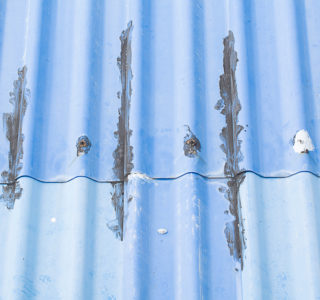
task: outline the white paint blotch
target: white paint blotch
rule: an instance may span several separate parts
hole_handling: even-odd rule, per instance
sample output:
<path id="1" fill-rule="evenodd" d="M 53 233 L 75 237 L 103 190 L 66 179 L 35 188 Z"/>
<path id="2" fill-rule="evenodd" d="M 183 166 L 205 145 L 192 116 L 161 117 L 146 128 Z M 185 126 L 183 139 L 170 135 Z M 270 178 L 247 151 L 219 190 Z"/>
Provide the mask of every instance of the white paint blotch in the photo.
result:
<path id="1" fill-rule="evenodd" d="M 159 234 L 164 235 L 168 233 L 168 230 L 164 228 L 159 228 L 157 231 Z"/>
<path id="2" fill-rule="evenodd" d="M 141 179 L 145 181 L 151 181 L 154 179 L 145 174 L 136 172 L 133 172 L 128 175 L 128 180 Z"/>
<path id="3" fill-rule="evenodd" d="M 294 137 L 293 144 L 293 148 L 296 153 L 307 153 L 310 151 L 314 151 L 314 146 L 310 137 L 307 131 L 303 129 L 301 130 L 299 130 Z"/>

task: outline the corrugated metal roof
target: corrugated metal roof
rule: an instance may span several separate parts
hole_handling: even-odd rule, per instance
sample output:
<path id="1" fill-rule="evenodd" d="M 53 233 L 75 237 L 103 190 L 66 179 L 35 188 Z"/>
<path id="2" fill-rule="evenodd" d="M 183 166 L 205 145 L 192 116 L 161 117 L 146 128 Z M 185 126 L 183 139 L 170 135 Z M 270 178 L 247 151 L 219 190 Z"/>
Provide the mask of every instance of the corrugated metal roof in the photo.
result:
<path id="1" fill-rule="evenodd" d="M 129 182 L 127 192 L 134 199 L 127 203 L 125 211 L 125 236 L 122 243 L 108 227 L 117 218 L 111 199 L 112 185 L 104 183 L 99 184 L 83 178 L 76 179 L 66 184 L 40 183 L 24 177 L 20 182 L 24 190 L 21 198 L 10 211 L 1 206 L 0 229 L 1 242 L 0 251 L 3 262 L 0 277 L 0 288 L 3 299 L 35 298 L 42 299 L 198 299 L 201 293 L 207 300 L 209 297 L 231 299 L 237 296 L 237 280 L 240 275 L 235 270 L 237 264 L 230 255 L 224 233 L 225 223 L 233 218 L 224 212 L 228 209 L 228 202 L 218 190 L 223 181 L 209 181 L 195 175 L 188 175 L 176 180 L 155 181 L 133 177 Z"/>
<path id="2" fill-rule="evenodd" d="M 320 273 L 317 187 L 319 178 L 320 78 L 320 37 L 318 33 L 320 4 L 316 1 L 220 1 L 198 0 L 194 1 L 98 0 L 42 1 L 38 0 L 14 1 L 2 0 L 0 6 L 0 113 L 3 117 L 3 129 L 0 133 L 1 206 L 0 211 L 0 299 L 261 299 L 319 299 L 320 293 L 317 283 Z"/>
<path id="3" fill-rule="evenodd" d="M 111 199 L 113 189 L 111 184 L 94 182 L 80 177 L 66 184 L 40 183 L 28 178 L 19 180 L 23 190 L 22 198 L 17 201 L 13 210 L 0 206 L 0 254 L 2 259 L 0 277 L 0 299 L 208 299 L 260 299 L 266 297 L 273 299 L 318 299 L 320 295 L 318 280 L 320 275 L 319 234 L 319 218 L 320 208 L 318 198 L 319 179 L 309 174 L 301 174 L 284 179 L 264 179 L 252 174 L 247 174 L 240 191 L 245 240 L 243 270 L 238 262 L 231 257 L 225 235 L 226 224 L 234 219 L 229 210 L 229 203 L 220 189 L 227 186 L 226 180 L 209 180 L 190 174 L 175 180 L 165 180 L 157 181 L 132 177 L 128 184 L 127 194 L 133 197 L 125 206 L 125 233 L 123 241 L 116 239 L 113 231 L 107 227 L 117 219 Z"/>
<path id="4" fill-rule="evenodd" d="M 264 179 L 248 173 L 241 189 L 241 201 L 246 243 L 244 267 L 242 274 L 242 281 L 243 299 L 261 299 L 265 297 L 273 299 L 318 299 L 320 295 L 320 289 L 317 283 L 320 273 L 320 232 L 319 215 L 320 211 L 319 196 L 319 178 L 307 173 L 303 173 L 284 179 Z"/>
<path id="5" fill-rule="evenodd" d="M 320 77 L 319 72 L 320 57 L 317 13 L 319 5 L 317 1 L 284 1 L 280 4 L 273 1 L 258 4 L 251 1 L 196 1 L 185 3 L 165 1 L 158 2 L 130 1 L 123 3 L 116 1 L 83 1 L 55 2 L 27 1 L 22 4 L 17 1 L 4 1 L 7 9 L 2 13 L 0 90 L 1 104 L 0 113 L 11 113 L 13 108 L 9 101 L 9 92 L 14 91 L 13 82 L 18 78 L 17 69 L 27 66 L 26 87 L 31 90 L 23 122 L 23 166 L 18 176 L 26 175 L 45 181 L 64 181 L 80 175 L 101 181 L 115 180 L 113 155 L 118 143 L 113 133 L 117 131 L 118 111 L 122 103 L 116 96 L 122 89 L 121 78 L 116 59 L 121 56 L 120 34 L 127 29 L 127 23 L 132 20 L 131 45 L 132 52 L 131 67 L 133 75 L 131 82 L 132 91 L 130 109 L 128 113 L 131 134 L 130 143 L 134 150 L 132 171 L 144 173 L 151 177 L 170 178 L 192 171 L 207 176 L 223 176 L 225 154 L 220 150 L 220 133 L 226 119 L 214 108 L 220 97 L 219 77 L 223 74 L 223 40 L 232 29 L 238 60 L 236 74 L 238 97 L 242 106 L 238 124 L 246 128 L 241 133 L 243 160 L 240 167 L 267 176 L 282 176 L 305 170 L 319 175 L 318 145 Z M 297 155 L 292 149 L 292 141 L 297 131 L 307 129 L 316 149 L 308 155 Z M 183 144 L 189 128 L 201 142 L 200 159 L 191 159 L 184 155 Z M 81 135 L 87 135 L 92 145 L 87 155 L 77 159 L 76 142 Z M 0 170 L 8 168 L 9 143 L 0 143 Z M 2 131 L 0 140 L 5 141 L 6 132 Z"/>

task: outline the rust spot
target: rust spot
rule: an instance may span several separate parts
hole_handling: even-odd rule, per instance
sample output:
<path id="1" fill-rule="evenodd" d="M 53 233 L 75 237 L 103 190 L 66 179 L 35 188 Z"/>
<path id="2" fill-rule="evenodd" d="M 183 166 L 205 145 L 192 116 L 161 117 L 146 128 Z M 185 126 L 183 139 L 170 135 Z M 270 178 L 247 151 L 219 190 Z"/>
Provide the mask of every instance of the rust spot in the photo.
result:
<path id="1" fill-rule="evenodd" d="M 186 126 L 188 131 L 184 139 L 184 152 L 185 156 L 192 158 L 197 156 L 199 154 L 197 153 L 201 151 L 201 145 L 199 139 L 194 135 L 189 126 Z"/>
<path id="2" fill-rule="evenodd" d="M 82 156 L 80 155 L 86 154 L 88 153 L 91 147 L 91 143 L 88 137 L 86 136 L 82 136 L 78 138 L 76 146 L 77 148 L 77 156 Z"/>
<path id="3" fill-rule="evenodd" d="M 26 79 L 27 67 L 25 66 L 18 70 L 18 79 L 13 82 L 13 90 L 10 94 L 10 102 L 13 106 L 13 113 L 4 113 L 3 116 L 4 128 L 6 128 L 6 136 L 10 145 L 8 156 L 8 161 L 9 169 L 0 173 L 3 179 L 3 183 L 8 183 L 2 187 L 3 194 L 0 197 L 0 199 L 5 202 L 8 209 L 12 209 L 16 200 L 20 198 L 22 193 L 22 189 L 17 178 L 22 168 L 23 150 L 23 146 L 24 136 L 22 132 L 23 119 L 27 108 L 27 101 L 30 96 L 30 90 L 26 88 Z"/>

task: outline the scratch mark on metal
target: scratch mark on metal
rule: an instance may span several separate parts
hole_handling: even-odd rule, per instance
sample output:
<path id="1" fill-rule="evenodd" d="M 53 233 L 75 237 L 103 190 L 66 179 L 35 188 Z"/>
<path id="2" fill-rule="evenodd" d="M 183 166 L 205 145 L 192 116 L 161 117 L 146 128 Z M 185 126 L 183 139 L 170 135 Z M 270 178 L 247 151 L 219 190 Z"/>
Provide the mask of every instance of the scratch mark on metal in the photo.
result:
<path id="1" fill-rule="evenodd" d="M 130 21 L 127 26 L 126 30 L 122 31 L 120 38 L 121 44 L 121 50 L 120 57 L 118 57 L 117 62 L 120 72 L 120 77 L 122 88 L 120 95 L 121 105 L 119 112 L 118 130 L 114 133 L 118 141 L 118 145 L 113 154 L 114 160 L 114 165 L 113 170 L 116 177 L 121 182 L 113 186 L 114 190 L 112 200 L 116 215 L 116 220 L 108 223 L 108 227 L 115 233 L 117 238 L 123 239 L 124 202 L 126 197 L 125 194 L 127 180 L 129 175 L 133 168 L 133 148 L 130 144 L 130 139 L 132 132 L 129 126 L 129 114 L 132 90 L 131 85 L 131 81 L 133 76 L 131 68 L 131 60 L 132 56 L 131 51 L 131 37 L 133 28 L 132 21 Z"/>
<path id="2" fill-rule="evenodd" d="M 238 174 L 242 171 L 239 167 L 239 163 L 243 158 L 241 151 L 241 140 L 239 140 L 239 135 L 243 128 L 238 122 L 238 115 L 241 109 L 241 105 L 238 97 L 236 79 L 235 73 L 238 59 L 237 53 L 234 49 L 234 45 L 235 41 L 233 33 L 229 30 L 229 35 L 223 40 L 224 48 L 223 54 L 224 54 L 223 62 L 224 74 L 221 75 L 219 83 L 220 87 L 220 94 L 221 98 L 215 107 L 218 110 L 225 116 L 226 126 L 222 128 L 220 135 L 222 142 L 221 148 L 226 156 L 226 162 L 224 168 L 224 173 L 226 177 L 230 178 L 227 182 L 227 189 L 219 190 L 224 193 L 225 197 L 230 203 L 229 208 L 230 214 L 234 216 L 234 220 L 226 224 L 225 233 L 230 251 L 230 253 L 241 265 L 241 269 L 243 269 L 243 250 L 245 247 L 241 214 L 241 207 L 239 193 L 239 188 L 245 177 L 244 173 Z"/>
<path id="3" fill-rule="evenodd" d="M 186 125 L 187 129 L 188 130 L 186 135 L 184 138 L 184 152 L 185 156 L 192 158 L 198 156 L 198 152 L 202 151 L 201 150 L 201 145 L 199 140 L 194 134 L 191 130 L 189 126 Z"/>
<path id="4" fill-rule="evenodd" d="M 21 197 L 22 191 L 19 181 L 16 180 L 22 168 L 23 148 L 23 144 L 24 136 L 22 132 L 22 125 L 27 106 L 27 100 L 30 96 L 30 90 L 26 88 L 26 79 L 27 67 L 25 66 L 18 70 L 18 79 L 14 81 L 13 85 L 14 87 L 12 92 L 10 92 L 10 102 L 14 107 L 12 113 L 3 113 L 3 125 L 6 130 L 6 136 L 10 145 L 10 149 L 8 155 L 8 159 L 9 169 L 1 173 L 4 182 L 9 184 L 2 186 L 3 193 L 0 197 L 1 200 L 5 202 L 8 209 L 13 209 L 15 201 Z"/>

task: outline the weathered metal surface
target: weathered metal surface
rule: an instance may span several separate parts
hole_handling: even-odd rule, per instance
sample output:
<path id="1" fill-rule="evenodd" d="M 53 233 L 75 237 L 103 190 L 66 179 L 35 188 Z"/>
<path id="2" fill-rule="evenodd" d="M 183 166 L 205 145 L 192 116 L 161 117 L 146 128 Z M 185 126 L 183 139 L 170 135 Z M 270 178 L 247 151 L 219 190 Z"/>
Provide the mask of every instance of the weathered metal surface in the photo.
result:
<path id="1" fill-rule="evenodd" d="M 100 184 L 84 178 L 79 178 L 64 184 L 50 184 L 40 183 L 30 178 L 22 178 L 19 182 L 24 191 L 12 210 L 8 210 L 4 205 L 0 205 L 0 253 L 2 260 L 0 266 L 0 299 L 10 299 L 14 300 L 23 299 L 119 299 L 119 292 L 121 288 L 123 263 L 122 254 L 123 245 L 107 227 L 106 223 L 116 217 L 111 200 L 112 184 Z"/>
<path id="2" fill-rule="evenodd" d="M 220 98 L 219 77 L 223 72 L 223 40 L 232 30 L 238 59 L 236 72 L 238 97 L 242 108 L 238 115 L 239 123 L 246 128 L 239 135 L 242 145 L 243 160 L 239 164 L 240 169 L 249 170 L 265 176 L 285 176 L 301 171 L 310 171 L 319 175 L 319 128 L 320 113 L 319 96 L 320 38 L 317 34 L 319 3 L 315 1 L 289 1 L 258 3 L 251 1 L 195 1 L 187 2 L 129 0 L 125 2 L 113 1 L 71 1 L 63 2 L 31 0 L 22 3 L 15 0 L 2 2 L 0 21 L 2 25 L 0 32 L 1 58 L 0 81 L 0 115 L 11 112 L 9 96 L 18 69 L 24 66 L 28 67 L 27 86 L 31 93 L 22 128 L 25 137 L 23 166 L 18 176 L 29 176 L 45 181 L 65 181 L 77 176 L 85 176 L 100 181 L 122 180 L 114 172 L 114 151 L 120 143 L 114 132 L 129 124 L 125 135 L 120 129 L 119 136 L 126 139 L 127 172 L 136 172 L 159 178 L 173 178 L 192 171 L 208 177 L 224 177 L 224 154 L 220 150 L 220 133 L 225 124 L 224 118 L 214 107 Z M 297 153 L 293 148 L 293 139 L 299 130 L 306 130 L 315 149 L 306 153 Z M 185 152 L 186 125 L 201 144 L 201 150 L 191 158 Z M 5 139 L 5 131 L 0 132 L 0 171 L 7 170 L 10 144 Z M 78 156 L 74 146 L 80 136 L 87 136 L 92 144 L 88 155 Z M 127 53 L 125 37 L 120 42 L 119 37 L 131 21 L 130 37 L 131 51 Z M 119 120 L 118 110 L 123 111 L 123 99 L 130 100 L 123 121 Z M 118 56 L 121 69 L 119 73 L 117 62 Z M 130 55 L 130 69 L 126 67 Z"/>
<path id="3" fill-rule="evenodd" d="M 8 208 L 13 208 L 15 200 L 21 197 L 22 190 L 17 179 L 22 168 L 23 150 L 23 146 L 24 136 L 22 132 L 23 120 L 27 106 L 27 100 L 30 96 L 30 92 L 26 87 L 26 78 L 27 68 L 24 66 L 23 68 L 18 70 L 18 79 L 14 81 L 13 90 L 10 94 L 10 102 L 13 106 L 13 113 L 5 113 L 3 116 L 3 123 L 6 130 L 6 137 L 9 142 L 8 165 L 8 170 L 2 172 L 1 175 L 3 181 L 11 184 L 3 186 L 1 198 L 6 204 Z"/>
<path id="4" fill-rule="evenodd" d="M 235 219 L 230 210 L 229 202 L 220 191 L 222 187 L 228 188 L 228 179 L 210 180 L 190 174 L 175 180 L 152 180 L 136 175 L 129 177 L 127 188 L 128 197 L 124 204 L 124 224 L 123 241 L 118 240 L 106 224 L 117 218 L 112 201 L 113 188 L 111 184 L 94 182 L 83 177 L 64 184 L 44 184 L 28 178 L 21 178 L 20 183 L 24 191 L 13 210 L 8 210 L 4 205 L 0 205 L 0 254 L 2 261 L 0 268 L 0 299 L 202 299 L 260 299 L 266 297 L 270 299 L 318 299 L 320 295 L 318 280 L 320 273 L 320 248 L 319 219 L 320 207 L 317 194 L 320 179 L 313 175 L 304 173 L 285 179 L 264 179 L 249 172 L 241 185 L 240 194 L 245 243 L 243 251 L 243 271 L 240 261 L 230 255 L 224 227 Z"/>
<path id="5" fill-rule="evenodd" d="M 0 299 L 92 299 L 257 299 L 269 296 L 273 299 L 316 299 L 320 297 L 317 280 L 320 276 L 317 189 L 320 172 L 319 148 L 320 140 L 320 34 L 320 1 L 258 1 L 214 0 L 177 1 L 117 0 L 77 1 L 0 0 L 0 115 L 4 122 L 0 135 L 0 169 L 1 177 L 0 234 Z"/>
<path id="6" fill-rule="evenodd" d="M 113 154 L 118 142 L 113 133 L 117 130 L 119 102 L 117 94 L 122 89 L 117 60 L 121 51 L 121 42 L 118 38 L 126 27 L 128 22 L 123 14 L 123 3 L 115 1 L 46 1 L 30 0 L 21 2 L 22 1 L 4 1 L 5 11 L 1 11 L 1 27 L 0 42 L 1 48 L 0 67 L 0 115 L 12 112 L 12 106 L 9 101 L 13 83 L 17 78 L 17 70 L 25 65 L 28 69 L 26 88 L 30 90 L 28 105 L 23 121 L 22 131 L 24 135 L 22 168 L 18 176 L 28 176 L 45 181 L 63 182 L 78 176 L 86 176 L 98 180 L 116 180 L 113 171 Z M 8 169 L 8 155 L 10 148 L 4 127 L 0 132 L 0 172 Z M 92 146 L 86 155 L 79 155 L 76 146 L 78 138 L 86 135 Z"/>
<path id="7" fill-rule="evenodd" d="M 234 220 L 226 225 L 225 233 L 228 241 L 230 252 L 237 260 L 241 262 L 241 270 L 243 267 L 243 248 L 245 247 L 242 229 L 242 225 L 239 192 L 240 186 L 245 177 L 245 173 L 238 167 L 242 159 L 241 146 L 242 141 L 239 139 L 239 135 L 243 129 L 243 125 L 239 125 L 238 116 L 241 109 L 241 105 L 238 96 L 236 78 L 235 74 L 238 60 L 237 53 L 234 49 L 234 45 L 235 41 L 233 33 L 230 31 L 227 37 L 223 40 L 224 48 L 224 56 L 223 60 L 224 74 L 220 76 L 220 96 L 222 97 L 214 108 L 220 110 L 221 114 L 225 116 L 226 126 L 222 128 L 220 135 L 222 141 L 221 148 L 226 156 L 226 160 L 224 168 L 224 174 L 226 178 L 230 178 L 228 181 L 228 189 L 220 188 L 230 203 L 230 213 L 234 216 Z"/>
<path id="8" fill-rule="evenodd" d="M 156 181 L 136 176 L 129 177 L 126 190 L 131 197 L 125 197 L 124 210 L 124 230 L 123 241 L 118 240 L 106 225 L 117 218 L 112 201 L 113 188 L 111 184 L 94 182 L 85 178 L 78 178 L 64 184 L 40 183 L 30 178 L 21 178 L 20 183 L 24 191 L 21 198 L 17 200 L 13 210 L 8 210 L 4 205 L 0 205 L 0 254 L 2 261 L 0 268 L 0 299 L 182 299 L 213 299 L 217 298 L 236 299 L 240 281 L 240 267 L 230 254 L 224 232 L 225 224 L 235 218 L 227 212 L 230 204 L 219 191 L 219 187 L 226 184 L 225 180 L 209 181 L 195 175 L 188 175 L 176 180 L 168 180 Z"/>
<path id="9" fill-rule="evenodd" d="M 241 186 L 240 193 L 241 198 L 242 214 L 246 244 L 242 277 L 242 283 L 243 299 L 320 299 L 320 288 L 317 283 L 320 276 L 320 221 L 319 217 L 320 211 L 319 193 L 320 179 L 312 174 L 303 173 L 284 179 L 265 179 L 249 173 Z"/>
<path id="10" fill-rule="evenodd" d="M 130 17 L 135 23 L 135 31 L 132 42 L 133 51 L 132 66 L 134 73 L 131 118 L 132 138 L 134 150 L 134 171 L 144 173 L 151 177 L 175 177 L 188 172 L 195 172 L 206 176 L 219 177 L 224 175 L 225 154 L 219 149 L 221 142 L 219 135 L 225 124 L 225 117 L 213 108 L 221 97 L 219 85 L 220 75 L 224 73 L 223 64 L 223 40 L 232 30 L 235 42 L 234 47 L 238 59 L 236 73 L 238 98 L 242 108 L 238 115 L 239 124 L 244 127 L 239 136 L 243 158 L 239 163 L 239 170 L 249 170 L 265 176 L 285 176 L 302 171 L 309 171 L 319 175 L 319 161 L 320 79 L 320 37 L 318 33 L 320 4 L 316 1 L 266 1 L 203 1 L 177 2 L 161 1 L 149 3 L 142 1 L 138 7 L 130 6 L 133 13 Z M 192 159 L 184 155 L 182 143 L 186 134 L 185 125 L 188 125 L 201 144 L 201 152 Z M 314 146 L 314 151 L 300 154 L 294 151 L 293 139 L 297 132 L 303 129 L 307 131 Z"/>
<path id="11" fill-rule="evenodd" d="M 229 210 L 229 203 L 219 191 L 220 186 L 227 186 L 227 180 L 207 180 L 197 175 L 190 174 L 175 180 L 152 180 L 133 175 L 129 181 L 129 194 L 133 197 L 129 204 L 125 227 L 124 240 L 126 250 L 124 280 L 126 287 L 123 295 L 124 299 L 241 299 L 241 264 L 235 259 L 230 254 L 224 231 L 226 224 L 235 220 Z"/>

